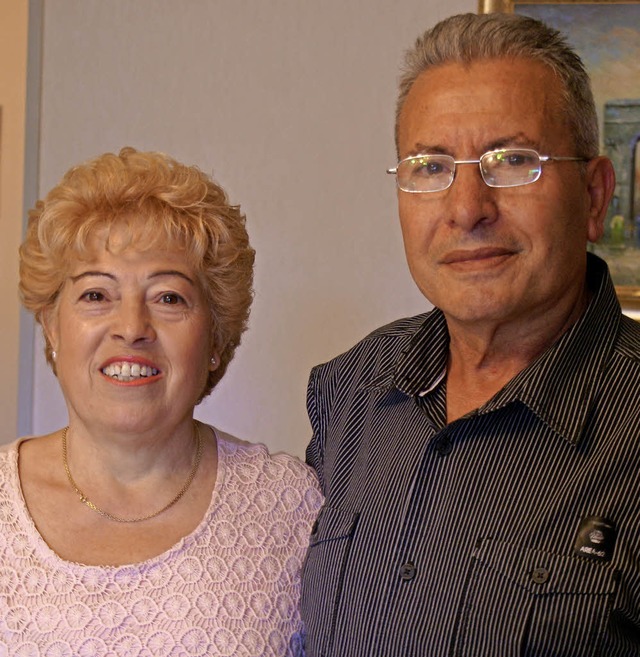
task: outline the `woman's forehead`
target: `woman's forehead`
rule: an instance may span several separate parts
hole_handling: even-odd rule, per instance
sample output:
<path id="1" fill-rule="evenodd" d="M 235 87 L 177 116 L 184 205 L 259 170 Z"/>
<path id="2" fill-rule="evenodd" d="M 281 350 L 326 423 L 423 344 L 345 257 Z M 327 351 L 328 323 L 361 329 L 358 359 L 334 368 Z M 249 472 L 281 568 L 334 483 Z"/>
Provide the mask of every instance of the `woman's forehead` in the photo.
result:
<path id="1" fill-rule="evenodd" d="M 143 218 L 139 219 L 121 218 L 102 223 L 92 227 L 84 239 L 78 239 L 75 244 L 70 245 L 77 257 L 90 259 L 105 251 L 115 254 L 128 250 L 135 250 L 141 252 L 156 250 L 182 252 L 187 258 L 189 250 L 186 239 L 177 235 L 170 235 L 161 222 L 148 221 Z"/>

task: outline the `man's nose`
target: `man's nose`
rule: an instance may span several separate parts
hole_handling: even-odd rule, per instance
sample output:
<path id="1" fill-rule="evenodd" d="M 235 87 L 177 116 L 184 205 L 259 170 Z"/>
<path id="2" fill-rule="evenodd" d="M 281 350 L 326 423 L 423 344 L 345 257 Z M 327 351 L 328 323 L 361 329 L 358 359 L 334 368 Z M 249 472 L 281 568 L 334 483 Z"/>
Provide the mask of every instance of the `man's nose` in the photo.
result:
<path id="1" fill-rule="evenodd" d="M 495 189 L 488 186 L 483 179 L 477 163 L 457 165 L 454 180 L 450 188 L 446 191 L 449 208 L 448 222 L 452 226 L 457 226 L 466 231 L 473 231 L 477 226 L 492 223 L 497 219 L 498 211 L 495 199 Z"/>
<path id="2" fill-rule="evenodd" d="M 113 337 L 117 339 L 122 340 L 128 344 L 153 341 L 156 337 L 156 333 L 152 323 L 150 313 L 146 303 L 136 300 L 123 300 L 115 315 L 112 333 Z"/>

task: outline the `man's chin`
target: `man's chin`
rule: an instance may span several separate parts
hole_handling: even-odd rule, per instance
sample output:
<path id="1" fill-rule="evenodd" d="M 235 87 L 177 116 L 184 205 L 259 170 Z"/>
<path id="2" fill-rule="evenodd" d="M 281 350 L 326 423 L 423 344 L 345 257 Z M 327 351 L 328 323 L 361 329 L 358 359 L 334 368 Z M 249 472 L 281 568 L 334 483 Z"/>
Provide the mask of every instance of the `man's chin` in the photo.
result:
<path id="1" fill-rule="evenodd" d="M 478 325 L 488 322 L 494 322 L 498 323 L 506 321 L 513 315 L 513 304 L 506 298 L 478 288 L 472 289 L 466 289 L 459 291 L 452 290 L 445 295 L 439 295 L 432 303 L 441 310 L 447 318 L 462 324 Z"/>

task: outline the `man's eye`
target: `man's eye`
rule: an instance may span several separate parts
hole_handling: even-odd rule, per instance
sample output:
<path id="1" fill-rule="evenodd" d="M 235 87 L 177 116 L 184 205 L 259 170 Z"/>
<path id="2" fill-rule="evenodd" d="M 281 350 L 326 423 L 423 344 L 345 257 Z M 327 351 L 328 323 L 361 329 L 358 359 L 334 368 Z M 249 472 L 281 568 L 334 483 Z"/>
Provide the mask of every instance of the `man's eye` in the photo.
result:
<path id="1" fill-rule="evenodd" d="M 536 166 L 538 164 L 535 157 L 531 154 L 526 152 L 506 152 L 495 158 L 497 163 L 505 166 L 515 168 Z"/>
<path id="2" fill-rule="evenodd" d="M 526 155 L 519 153 L 513 153 L 508 155 L 505 159 L 507 163 L 511 166 L 517 167 L 526 165 L 529 159 Z"/>
<path id="3" fill-rule="evenodd" d="M 445 172 L 445 168 L 443 164 L 439 162 L 429 161 L 421 163 L 416 163 L 414 170 L 414 175 L 420 177 L 430 177 L 434 176 L 441 175 Z"/>

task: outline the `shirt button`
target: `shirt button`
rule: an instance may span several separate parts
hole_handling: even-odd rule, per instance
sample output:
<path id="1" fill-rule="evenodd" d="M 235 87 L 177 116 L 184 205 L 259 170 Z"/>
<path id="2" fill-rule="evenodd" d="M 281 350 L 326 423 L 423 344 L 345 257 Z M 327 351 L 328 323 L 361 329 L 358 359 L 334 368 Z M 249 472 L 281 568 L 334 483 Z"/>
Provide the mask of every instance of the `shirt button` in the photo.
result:
<path id="1" fill-rule="evenodd" d="M 435 444 L 435 449 L 437 453 L 441 456 L 447 456 L 452 452 L 453 448 L 453 444 L 449 438 L 445 437 L 441 437 Z"/>
<path id="2" fill-rule="evenodd" d="M 400 567 L 400 575 L 401 579 L 405 581 L 409 581 L 415 578 L 417 570 L 414 564 L 410 562 L 407 562 Z"/>
<path id="3" fill-rule="evenodd" d="M 549 577 L 550 577 L 550 573 L 547 569 L 542 567 L 538 567 L 533 570 L 531 577 L 534 583 L 539 584 L 543 584 L 548 581 Z"/>

